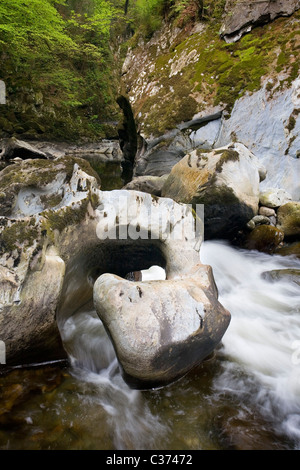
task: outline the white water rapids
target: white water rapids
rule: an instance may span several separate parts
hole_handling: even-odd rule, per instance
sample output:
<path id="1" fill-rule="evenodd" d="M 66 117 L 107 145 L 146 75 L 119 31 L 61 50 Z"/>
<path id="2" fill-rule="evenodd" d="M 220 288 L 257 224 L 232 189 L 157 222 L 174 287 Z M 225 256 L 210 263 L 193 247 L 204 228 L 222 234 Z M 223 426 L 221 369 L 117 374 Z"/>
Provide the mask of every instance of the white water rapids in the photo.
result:
<path id="1" fill-rule="evenodd" d="M 300 449 L 300 286 L 289 280 L 271 282 L 263 279 L 262 274 L 266 271 L 290 268 L 300 269 L 300 260 L 248 251 L 238 251 L 222 243 L 206 242 L 202 251 L 202 262 L 212 265 L 222 304 L 231 312 L 232 318 L 230 326 L 223 339 L 224 353 L 229 360 L 223 374 L 216 380 L 215 387 L 220 391 L 228 389 L 234 394 L 242 396 L 252 394 L 251 400 L 259 407 L 262 414 L 275 422 L 278 429 L 295 440 L 296 446 Z M 248 375 L 242 379 L 235 373 L 240 368 Z"/>
<path id="2" fill-rule="evenodd" d="M 94 391 L 81 395 L 82 407 L 87 406 L 90 399 L 102 407 L 106 414 L 107 425 L 111 431 L 114 448 L 119 449 L 180 448 L 212 448 L 209 438 L 199 431 L 200 423 L 209 406 L 213 408 L 215 403 L 229 396 L 232 408 L 238 408 L 237 417 L 246 421 L 250 407 L 252 415 L 259 415 L 257 427 L 263 420 L 263 426 L 269 426 L 273 434 L 289 441 L 289 448 L 300 449 L 300 286 L 290 280 L 279 280 L 272 282 L 262 278 L 262 272 L 289 268 L 300 269 L 300 259 L 291 258 L 235 249 L 222 242 L 204 242 L 201 251 L 201 261 L 212 266 L 219 293 L 219 300 L 231 313 L 231 322 L 222 342 L 222 347 L 217 353 L 218 368 L 212 377 L 208 392 L 197 385 L 197 377 L 188 382 L 184 379 L 160 391 L 144 393 L 132 390 L 124 383 L 120 375 L 113 348 L 100 321 L 92 309 L 79 312 L 67 320 L 62 331 L 62 337 L 72 360 L 74 376 Z M 185 433 L 192 436 L 183 441 Z M 155 406 L 159 401 L 159 410 Z M 172 440 L 168 437 L 173 433 Z"/>

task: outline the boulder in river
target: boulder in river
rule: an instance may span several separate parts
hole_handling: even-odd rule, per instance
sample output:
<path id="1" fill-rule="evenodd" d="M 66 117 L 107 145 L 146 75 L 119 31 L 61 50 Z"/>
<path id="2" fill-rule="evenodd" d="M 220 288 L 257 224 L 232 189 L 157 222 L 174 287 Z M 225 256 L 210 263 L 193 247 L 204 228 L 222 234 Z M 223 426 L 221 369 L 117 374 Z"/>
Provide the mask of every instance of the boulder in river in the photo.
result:
<path id="1" fill-rule="evenodd" d="M 27 160 L 8 167 L 0 173 L 1 193 L 0 240 L 0 340 L 5 343 L 7 366 L 47 361 L 66 357 L 69 348 L 62 342 L 60 334 L 68 318 L 89 302 L 94 296 L 98 313 L 107 331 L 111 328 L 110 313 L 116 302 L 123 308 L 119 328 L 112 329 L 111 336 L 116 352 L 126 338 L 134 342 L 127 351 L 130 356 L 119 355 L 120 365 L 128 382 L 138 388 L 167 383 L 181 376 L 211 353 L 224 335 L 230 320 L 230 315 L 219 302 L 211 268 L 201 264 L 199 254 L 203 236 L 202 225 L 189 206 L 143 192 L 122 190 L 101 191 L 99 178 L 85 160 L 73 157 L 66 157 L 55 160 Z M 154 282 L 140 282 L 138 277 L 128 281 L 128 273 L 137 273 L 156 265 L 165 269 L 166 279 Z M 160 347 L 155 348 L 155 369 L 146 354 L 142 363 L 150 368 L 141 370 L 139 355 L 142 348 L 148 351 L 156 334 Z M 114 295 L 112 290 L 96 289 L 103 280 L 113 281 L 119 295 Z M 143 313 L 145 324 L 149 325 L 149 336 L 139 334 Z M 121 285 L 124 295 L 118 290 Z M 155 324 L 150 326 L 150 317 Z M 132 362 L 132 353 L 136 362 Z"/>
<path id="2" fill-rule="evenodd" d="M 116 353 L 122 368 L 124 378 L 132 387 L 140 389 L 154 388 L 168 384 L 181 377 L 208 357 L 220 342 L 230 321 L 230 315 L 217 300 L 217 293 L 210 267 L 200 265 L 191 270 L 191 274 L 164 281 L 131 282 L 112 274 L 104 274 L 97 279 L 94 288 L 94 300 L 97 313 L 106 327 L 115 347 Z"/>
<path id="3" fill-rule="evenodd" d="M 188 154 L 177 164 L 173 168 L 162 190 L 162 196 L 172 198 L 176 201 L 192 204 L 204 204 L 205 224 L 205 239 L 220 238 L 230 238 L 235 236 L 239 230 L 243 229 L 246 223 L 258 213 L 259 201 L 259 182 L 265 178 L 265 170 L 254 155 L 243 144 L 233 143 L 222 148 L 211 151 L 207 150 L 195 150 Z"/>
<path id="4" fill-rule="evenodd" d="M 245 243 L 245 247 L 251 250 L 255 250 L 271 254 L 281 245 L 284 239 L 284 232 L 280 230 L 276 227 L 269 225 L 264 224 L 262 225 L 258 225 L 247 235 Z"/>
<path id="5" fill-rule="evenodd" d="M 298 0 L 255 0 L 250 2 L 231 0 L 227 0 L 225 8 L 225 16 L 221 32 L 221 36 L 228 42 L 233 42 L 239 40 L 243 34 L 251 31 L 253 27 L 269 22 L 280 16 L 288 16 L 300 8 Z"/>

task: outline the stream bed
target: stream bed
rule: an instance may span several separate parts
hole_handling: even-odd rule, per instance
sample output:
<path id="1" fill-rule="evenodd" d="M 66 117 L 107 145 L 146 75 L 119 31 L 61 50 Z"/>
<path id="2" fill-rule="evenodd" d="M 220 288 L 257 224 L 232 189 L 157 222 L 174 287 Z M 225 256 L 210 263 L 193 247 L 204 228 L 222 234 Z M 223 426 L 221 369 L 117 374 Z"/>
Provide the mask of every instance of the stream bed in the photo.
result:
<path id="1" fill-rule="evenodd" d="M 239 250 L 221 242 L 204 242 L 201 251 L 201 261 L 212 266 L 219 291 L 219 299 L 232 315 L 231 323 L 215 355 L 176 383 L 157 390 L 137 391 L 130 389 L 122 379 L 112 345 L 92 305 L 88 305 L 66 321 L 62 334 L 70 352 L 70 364 L 50 364 L 28 369 L 17 369 L 0 379 L 0 449 L 129 450 L 299 450 L 300 444 L 300 289 L 298 284 L 284 279 L 271 281 L 261 276 L 266 271 L 291 268 L 300 269 L 300 260 L 289 257 L 272 256 L 252 251 Z"/>
<path id="2" fill-rule="evenodd" d="M 59 362 L 15 369 L 0 378 L 0 450 L 231 450 L 300 450 L 300 286 L 289 278 L 275 278 L 264 276 L 264 272 L 300 268 L 300 260 L 296 258 L 271 255 L 238 249 L 219 241 L 205 241 L 201 249 L 201 261 L 212 266 L 219 293 L 219 300 L 231 313 L 231 322 L 215 355 L 177 382 L 158 390 L 138 391 L 130 389 L 122 379 L 113 347 L 91 303 L 87 305 L 66 321 L 61 331 L 62 338 L 69 353 L 69 362 Z M 101 164 L 102 190 L 116 189 L 122 185 L 119 164 L 106 166 Z M 163 275 L 159 269 L 143 273 L 143 279 L 158 279 Z M 93 162 L 95 169 L 99 170 L 97 162 Z"/>

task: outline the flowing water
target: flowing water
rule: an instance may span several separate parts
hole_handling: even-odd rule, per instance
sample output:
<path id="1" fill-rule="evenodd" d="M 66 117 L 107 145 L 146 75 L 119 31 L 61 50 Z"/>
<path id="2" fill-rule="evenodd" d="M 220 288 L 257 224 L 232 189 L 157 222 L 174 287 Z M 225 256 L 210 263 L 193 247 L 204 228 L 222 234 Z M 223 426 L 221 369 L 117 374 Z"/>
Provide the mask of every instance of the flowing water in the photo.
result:
<path id="1" fill-rule="evenodd" d="M 129 388 L 121 377 L 113 347 L 91 304 L 87 305 L 66 321 L 61 331 L 62 337 L 70 357 L 70 363 L 56 363 L 15 370 L 0 378 L 0 449 L 46 449 L 151 450 L 296 449 L 300 449 L 300 286 L 289 277 L 270 280 L 263 273 L 274 270 L 300 269 L 300 260 L 292 257 L 270 256 L 259 252 L 238 250 L 222 242 L 204 242 L 201 249 L 201 261 L 212 266 L 219 293 L 219 300 L 231 312 L 232 320 L 220 346 L 213 357 L 175 383 L 158 390 L 136 391 Z M 108 166 L 102 189 L 107 190 L 121 186 L 120 168 L 118 164 Z M 155 268 L 143 274 L 143 279 L 164 278 L 162 270 Z"/>
<path id="2" fill-rule="evenodd" d="M 69 449 L 130 450 L 148 449 L 152 450 L 233 449 L 300 449 L 300 286 L 289 279 L 269 280 L 262 275 L 266 271 L 291 268 L 300 269 L 300 260 L 235 249 L 224 243 L 214 241 L 204 243 L 201 249 L 201 261 L 212 266 L 219 291 L 219 299 L 232 315 L 231 323 L 215 356 L 177 382 L 159 390 L 137 391 L 130 389 L 122 380 L 112 345 L 91 304 L 67 320 L 62 331 L 62 336 L 70 355 L 71 365 L 62 367 L 56 364 L 25 370 L 15 370 L 0 380 L 0 449 Z M 152 277 L 160 276 L 161 272 L 156 270 Z"/>

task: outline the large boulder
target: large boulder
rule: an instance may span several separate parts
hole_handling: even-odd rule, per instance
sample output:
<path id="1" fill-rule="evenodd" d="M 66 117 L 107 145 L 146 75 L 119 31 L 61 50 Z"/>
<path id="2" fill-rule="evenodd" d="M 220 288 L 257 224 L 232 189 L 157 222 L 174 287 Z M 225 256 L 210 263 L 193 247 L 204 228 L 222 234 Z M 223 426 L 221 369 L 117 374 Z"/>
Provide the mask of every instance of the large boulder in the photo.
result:
<path id="1" fill-rule="evenodd" d="M 9 366 L 58 359 L 66 357 L 57 323 L 56 316 L 65 276 L 67 256 L 61 254 L 60 237 L 63 232 L 84 221 L 88 214 L 88 210 L 93 204 L 91 188 L 99 188 L 99 182 L 92 169 L 84 160 L 73 158 L 65 158 L 55 162 L 40 160 L 27 160 L 19 164 L 10 166 L 0 173 L 1 192 L 0 197 L 0 323 L 1 340 L 6 344 L 6 361 Z M 91 174 L 85 173 L 84 169 Z"/>
<path id="2" fill-rule="evenodd" d="M 172 198 L 178 202 L 188 203 L 193 205 L 204 204 L 205 226 L 205 238 L 230 238 L 235 236 L 238 230 L 243 229 L 246 223 L 258 213 L 259 201 L 259 184 L 265 177 L 265 171 L 256 158 L 243 144 L 234 143 L 222 148 L 211 151 L 196 150 L 185 156 L 172 170 L 162 190 L 162 196 Z"/>
<path id="3" fill-rule="evenodd" d="M 135 343 L 119 359 L 126 380 L 138 388 L 157 385 L 175 380 L 204 359 L 219 343 L 229 324 L 230 316 L 218 301 L 211 268 L 201 265 L 199 254 L 203 233 L 202 222 L 188 206 L 142 192 L 122 190 L 100 191 L 100 181 L 86 161 L 72 157 L 66 157 L 53 161 L 31 160 L 9 167 L 0 173 L 0 180 L 5 191 L 2 195 L 2 214 L 0 218 L 0 340 L 5 344 L 7 366 L 58 359 L 66 356 L 69 352 L 63 333 L 66 320 L 93 298 L 93 290 L 98 313 L 106 329 L 110 331 L 112 306 L 121 302 L 124 308 L 120 320 L 120 328 L 116 328 L 111 335 L 116 352 L 123 343 L 123 337 L 132 338 L 132 324 L 139 325 L 141 312 L 144 308 L 152 318 L 156 314 L 161 347 L 155 350 L 155 368 L 145 360 L 144 365 L 148 364 L 148 371 L 140 370 L 136 352 L 144 348 L 149 351 L 149 337 L 142 338 L 136 330 Z M 128 280 L 131 274 L 148 269 L 154 265 L 161 266 L 166 271 L 166 279 L 152 283 Z M 121 284 L 129 295 L 104 295 L 97 287 L 103 279 L 113 279 L 118 283 L 117 292 Z M 135 291 L 136 295 L 129 312 L 130 322 L 124 317 L 129 298 Z M 168 350 L 170 355 L 170 372 L 166 374 L 165 362 L 168 358 Z M 188 326 L 186 334 L 179 332 Z M 178 288 L 181 295 L 173 293 Z M 147 298 L 148 304 L 142 302 Z M 132 353 L 136 362 L 132 361 Z M 126 323 L 128 328 L 125 336 Z"/>
<path id="4" fill-rule="evenodd" d="M 202 362 L 215 348 L 219 343 L 229 323 L 230 315 L 218 302 L 211 270 L 209 267 L 200 266 L 191 276 L 176 280 L 137 282 L 133 283 L 111 274 L 105 274 L 99 277 L 94 287 L 94 298 L 97 311 L 107 328 L 115 346 L 116 353 L 122 366 L 124 376 L 128 383 L 136 388 L 149 388 L 165 385 L 181 377 L 191 369 Z"/>

